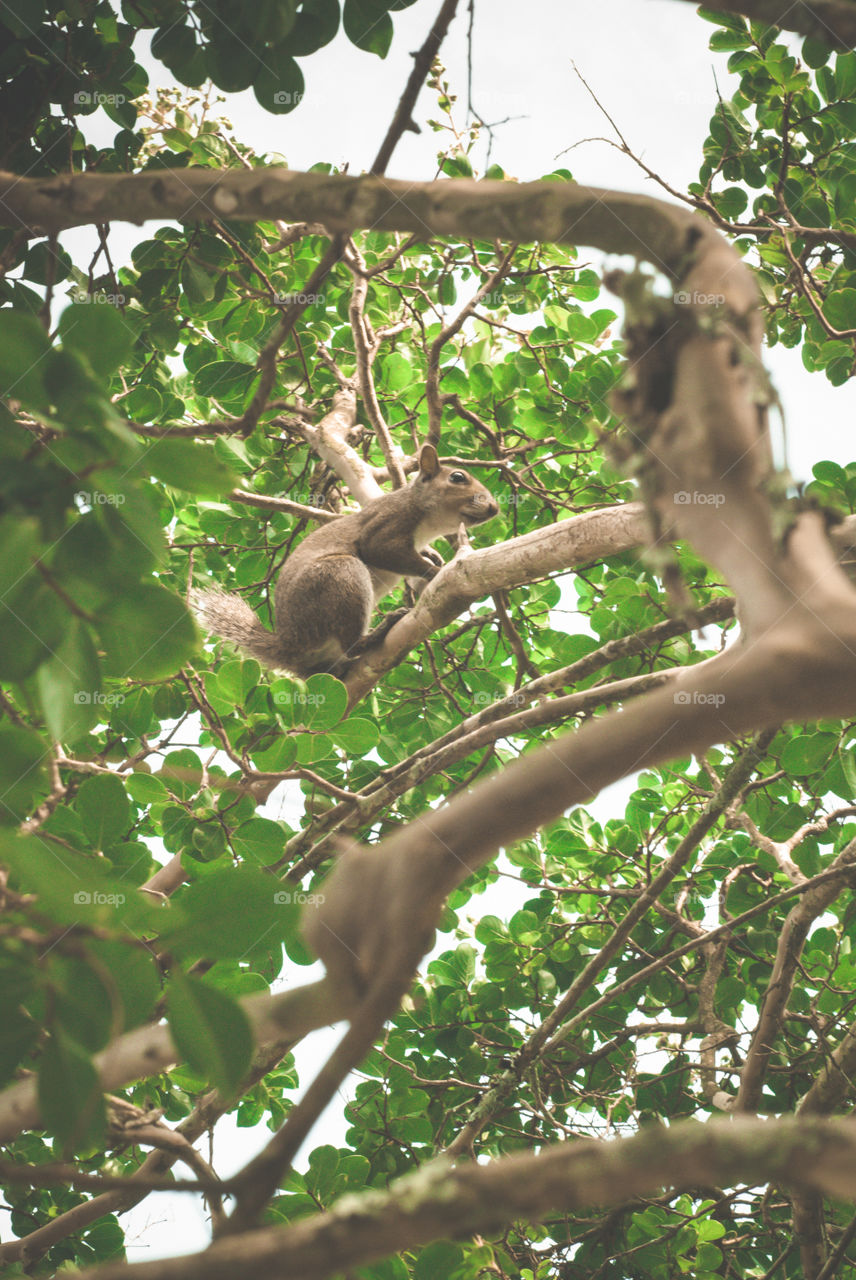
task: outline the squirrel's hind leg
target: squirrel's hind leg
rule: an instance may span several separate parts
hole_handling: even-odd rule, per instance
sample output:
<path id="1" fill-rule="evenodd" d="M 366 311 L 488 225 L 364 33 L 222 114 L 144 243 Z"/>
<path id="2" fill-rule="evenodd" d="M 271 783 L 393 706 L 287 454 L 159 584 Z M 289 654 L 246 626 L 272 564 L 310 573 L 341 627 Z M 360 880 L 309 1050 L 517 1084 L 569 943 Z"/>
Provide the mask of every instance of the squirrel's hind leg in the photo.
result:
<path id="1" fill-rule="evenodd" d="M 279 583 L 276 594 L 277 631 L 293 659 L 288 665 L 300 676 L 323 672 L 340 675 L 345 672 L 356 647 L 369 631 L 372 608 L 372 586 L 370 574 L 365 564 L 355 556 L 332 555 L 324 557 L 306 566 L 293 580 Z"/>

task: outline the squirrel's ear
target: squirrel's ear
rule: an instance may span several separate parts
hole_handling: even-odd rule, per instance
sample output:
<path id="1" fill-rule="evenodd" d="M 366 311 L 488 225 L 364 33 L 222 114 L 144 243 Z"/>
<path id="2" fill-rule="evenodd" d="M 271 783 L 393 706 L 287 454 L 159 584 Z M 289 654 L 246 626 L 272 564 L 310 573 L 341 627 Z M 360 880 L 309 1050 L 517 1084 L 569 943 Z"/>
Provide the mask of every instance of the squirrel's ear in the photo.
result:
<path id="1" fill-rule="evenodd" d="M 440 464 L 438 455 L 434 446 L 430 444 L 426 444 L 421 447 L 419 458 L 419 465 L 420 473 L 427 478 L 432 478 L 437 475 L 440 469 Z"/>

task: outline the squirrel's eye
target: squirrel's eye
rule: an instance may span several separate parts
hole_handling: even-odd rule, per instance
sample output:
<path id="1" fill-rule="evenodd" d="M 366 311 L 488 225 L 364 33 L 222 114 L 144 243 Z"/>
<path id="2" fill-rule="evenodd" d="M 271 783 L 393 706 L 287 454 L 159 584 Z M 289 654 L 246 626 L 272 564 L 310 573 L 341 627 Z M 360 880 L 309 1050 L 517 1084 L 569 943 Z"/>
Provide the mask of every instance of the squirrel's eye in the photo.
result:
<path id="1" fill-rule="evenodd" d="M 454 471 L 450 473 L 449 479 L 451 483 L 458 484 L 465 484 L 469 482 L 469 477 L 464 471 Z"/>

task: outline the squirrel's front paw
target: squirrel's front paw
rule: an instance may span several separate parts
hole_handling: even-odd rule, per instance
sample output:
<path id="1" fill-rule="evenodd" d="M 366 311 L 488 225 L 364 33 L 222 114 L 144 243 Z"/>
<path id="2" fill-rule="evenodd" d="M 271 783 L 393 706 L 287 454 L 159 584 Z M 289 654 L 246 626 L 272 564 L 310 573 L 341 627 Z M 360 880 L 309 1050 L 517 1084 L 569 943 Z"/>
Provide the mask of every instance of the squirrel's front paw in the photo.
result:
<path id="1" fill-rule="evenodd" d="M 420 552 L 420 556 L 426 563 L 425 572 L 425 576 L 432 577 L 443 567 L 445 563 L 441 555 L 432 548 L 428 548 Z"/>

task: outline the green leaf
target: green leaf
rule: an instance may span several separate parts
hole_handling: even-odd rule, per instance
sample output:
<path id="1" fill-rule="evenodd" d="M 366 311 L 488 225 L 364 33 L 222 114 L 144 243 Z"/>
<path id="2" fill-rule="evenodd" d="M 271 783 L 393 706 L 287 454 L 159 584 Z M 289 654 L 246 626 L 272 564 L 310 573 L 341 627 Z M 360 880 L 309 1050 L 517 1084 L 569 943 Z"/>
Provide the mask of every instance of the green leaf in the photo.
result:
<path id="1" fill-rule="evenodd" d="M 307 56 L 330 42 L 335 36 L 339 28 L 340 12 L 338 0 L 304 0 L 293 27 L 284 46 L 293 57 Z"/>
<path id="2" fill-rule="evenodd" d="M 139 680 L 150 680 L 172 674 L 197 651 L 198 639 L 193 621 L 186 607 L 178 597 L 160 585 L 143 584 L 135 587 L 133 595 L 121 597 L 99 615 L 97 626 L 105 653 L 104 662 L 108 674 Z"/>
<path id="3" fill-rule="evenodd" d="M 40 1029 L 37 1023 L 18 1008 L 9 1008 L 3 1007 L 0 1019 L 0 1085 L 5 1086 L 13 1077 L 17 1069 L 30 1052 L 40 1034 Z"/>
<path id="4" fill-rule="evenodd" d="M 159 777 L 144 773 L 133 773 L 125 779 L 125 786 L 128 794 L 132 799 L 141 804 L 156 804 L 166 802 L 169 793 L 163 781 Z"/>
<path id="5" fill-rule="evenodd" d="M 846 288 L 830 294 L 824 300 L 822 308 L 824 314 L 831 324 L 838 330 L 844 330 L 856 328 L 856 289 Z"/>
<path id="6" fill-rule="evenodd" d="M 306 684 L 306 691 L 304 695 L 297 694 L 298 701 L 294 709 L 294 722 L 316 731 L 328 728 L 339 723 L 347 709 L 347 691 L 341 681 L 330 675 L 321 674 L 308 677 Z"/>
<path id="7" fill-rule="evenodd" d="M 237 475 L 216 455 L 212 446 L 185 440 L 162 439 L 154 441 L 136 466 L 138 470 L 148 471 L 169 485 L 192 493 L 215 498 L 230 492 L 237 484 Z"/>
<path id="8" fill-rule="evenodd" d="M 781 766 L 798 777 L 808 776 L 819 771 L 827 762 L 837 746 L 837 737 L 830 733 L 814 733 L 812 734 L 799 734 L 788 742 L 781 754 Z"/>
<path id="9" fill-rule="evenodd" d="M 10 599 L 17 589 L 31 590 L 35 580 L 32 574 L 32 565 L 41 550 L 39 521 L 33 516 L 5 515 L 0 518 L 0 602 Z M 29 575 L 29 583 L 24 581 Z"/>
<path id="10" fill-rule="evenodd" d="M 43 784 L 45 776 L 45 761 L 48 753 L 46 744 L 37 733 L 27 728 L 13 725 L 1 725 L 0 730 L 0 824 L 20 822 L 28 815 L 36 794 Z"/>
<path id="11" fill-rule="evenodd" d="M 156 31 L 152 38 L 151 45 L 151 54 L 164 64 L 173 74 L 177 74 L 178 69 L 184 69 L 192 60 L 197 51 L 197 45 L 195 35 L 189 27 L 179 22 L 175 22 Z"/>
<path id="12" fill-rule="evenodd" d="M 115 926 L 119 921 L 139 934 L 150 931 L 152 919 L 160 920 L 160 914 L 149 898 L 125 882 L 108 874 L 103 859 L 85 855 L 43 839 L 2 833 L 0 837 L 0 861 L 11 869 L 26 892 L 38 894 L 39 912 L 66 924 L 86 924 L 98 927 Z"/>
<path id="13" fill-rule="evenodd" d="M 3 22 L 16 36 L 27 38 L 37 29 L 44 19 L 45 11 L 42 5 L 36 0 L 9 0 L 3 11 Z"/>
<path id="14" fill-rule="evenodd" d="M 74 1039 L 60 1027 L 56 1027 L 39 1063 L 38 1076 L 38 1098 L 45 1126 L 57 1135 L 66 1153 L 100 1147 L 106 1126 L 106 1110 L 98 1076 L 90 1057 Z"/>
<path id="15" fill-rule="evenodd" d="M 415 371 L 409 360 L 397 352 L 390 352 L 384 360 L 382 367 L 384 381 L 389 389 L 395 391 L 402 390 L 413 385 L 418 381 Z"/>
<path id="16" fill-rule="evenodd" d="M 836 53 L 835 70 L 835 79 L 837 96 L 844 100 L 852 98 L 856 92 L 856 53 L 849 51 Z"/>
<path id="17" fill-rule="evenodd" d="M 333 753 L 334 745 L 331 738 L 323 733 L 314 732 L 298 735 L 294 740 L 296 744 L 296 759 L 299 764 L 309 766 L 327 758 Z"/>
<path id="18" fill-rule="evenodd" d="M 243 392 L 249 388 L 250 381 L 257 371 L 253 366 L 229 360 L 218 360 L 202 366 L 194 375 L 194 386 L 198 394 L 208 397 L 221 398 Z"/>
<path id="19" fill-rule="evenodd" d="M 37 682 L 46 724 L 53 738 L 61 742 L 74 742 L 99 720 L 109 717 L 111 703 L 100 696 L 101 683 L 99 665 L 94 645 L 87 628 L 79 618 L 70 617 L 67 634 L 53 655 L 40 665 L 37 672 Z"/>
<path id="20" fill-rule="evenodd" d="M 343 26 L 348 39 L 359 48 L 385 58 L 391 44 L 393 33 L 393 26 L 387 10 L 389 6 L 370 0 L 345 0 L 343 15 Z"/>
<path id="21" fill-rule="evenodd" d="M 130 822 L 130 808 L 127 796 L 121 780 L 114 774 L 99 774 L 85 780 L 80 787 L 76 799 L 76 809 L 81 819 L 84 830 L 96 850 L 103 850 L 120 839 L 125 834 Z"/>
<path id="22" fill-rule="evenodd" d="M 144 384 L 140 384 L 132 389 L 129 394 L 117 402 L 117 408 L 123 416 L 132 421 L 142 423 L 150 422 L 158 418 L 162 412 L 163 402 L 161 395 L 155 388 Z"/>
<path id="23" fill-rule="evenodd" d="M 0 399 L 13 398 L 36 410 L 47 410 L 51 402 L 44 386 L 45 360 L 52 347 L 44 329 L 35 317 L 5 308 L 0 311 Z"/>
<path id="24" fill-rule="evenodd" d="M 717 209 L 724 218 L 735 221 L 746 209 L 748 204 L 748 194 L 740 187 L 732 186 L 717 194 L 714 198 Z"/>
<path id="25" fill-rule="evenodd" d="M 87 360 L 96 375 L 107 378 L 124 363 L 132 349 L 136 336 L 134 324 L 112 305 L 92 300 L 85 304 L 76 304 L 66 308 L 59 318 L 58 331 L 64 347 L 73 349 Z"/>
<path id="26" fill-rule="evenodd" d="M 247 1073 L 252 1060 L 254 1043 L 248 1018 L 238 1003 L 219 990 L 197 979 L 173 969 L 168 996 L 167 1015 L 171 1035 L 184 1060 L 227 1096 L 231 1096 Z"/>
<path id="27" fill-rule="evenodd" d="M 256 99 L 263 108 L 275 114 L 286 114 L 294 110 L 303 100 L 305 88 L 304 77 L 297 63 L 286 52 L 291 46 L 287 40 L 281 50 L 273 50 L 270 58 L 265 60 L 267 64 L 261 67 L 253 82 L 253 88 Z"/>
<path id="28" fill-rule="evenodd" d="M 80 960 L 59 955 L 51 957 L 48 976 L 52 1008 L 56 1019 L 74 1040 L 91 1054 L 105 1047 L 110 1034 L 114 1011 L 110 996 L 116 993 L 108 970 L 91 966 Z M 121 1025 L 117 1023 L 116 1030 L 121 1031 Z M 110 991 L 105 984 L 110 983 Z"/>
<path id="29" fill-rule="evenodd" d="M 181 285 L 191 302 L 197 303 L 209 301 L 213 298 L 219 276 L 210 273 L 188 256 L 182 264 L 180 275 Z"/>
<path id="30" fill-rule="evenodd" d="M 331 735 L 335 743 L 353 757 L 365 755 L 376 747 L 379 741 L 380 733 L 378 726 L 370 720 L 356 717 L 351 717 L 342 723 Z"/>
<path id="31" fill-rule="evenodd" d="M 843 491 L 847 481 L 847 475 L 843 467 L 832 461 L 824 460 L 814 465 L 812 471 L 816 479 L 826 484 L 839 488 Z"/>
<path id="32" fill-rule="evenodd" d="M 205 61 L 208 74 L 217 87 L 228 93 L 237 93 L 249 88 L 258 72 L 259 58 L 249 46 L 238 41 L 229 32 L 228 39 L 221 38 L 221 43 L 210 43 L 205 50 Z"/>
<path id="33" fill-rule="evenodd" d="M 173 900 L 170 916 L 161 935 L 161 945 L 176 955 L 187 958 L 240 959 L 259 945 L 277 945 L 296 930 L 297 911 L 275 877 L 247 865 L 215 872 L 183 889 Z"/>
<path id="34" fill-rule="evenodd" d="M 802 50 L 802 59 L 806 66 L 815 69 L 825 66 L 829 62 L 832 55 L 832 48 L 824 42 L 812 37 L 808 37 L 803 41 Z"/>
<path id="35" fill-rule="evenodd" d="M 751 36 L 748 30 L 743 31 L 717 31 L 712 34 L 709 41 L 709 48 L 714 51 L 729 51 L 745 49 L 751 44 Z"/>
<path id="36" fill-rule="evenodd" d="M 269 866 L 281 860 L 283 856 L 286 836 L 282 828 L 278 823 L 264 817 L 254 817 L 240 826 L 232 837 L 232 845 L 235 851 L 243 860 Z"/>
<path id="37" fill-rule="evenodd" d="M 156 957 L 146 949 L 131 945 L 124 941 L 97 938 L 86 940 L 86 955 L 93 958 L 99 967 L 96 971 L 109 975 L 110 994 L 118 994 L 124 1014 L 121 1024 L 115 1031 L 126 1031 L 147 1021 L 160 994 L 160 984 Z M 116 1014 L 111 1003 L 111 1017 Z"/>
<path id="38" fill-rule="evenodd" d="M 4 640 L 0 648 L 0 677 L 15 681 L 20 680 L 34 672 L 39 665 L 51 658 L 62 644 L 68 625 L 68 611 L 55 591 L 46 582 L 30 577 L 0 600 L 0 632 Z"/>

